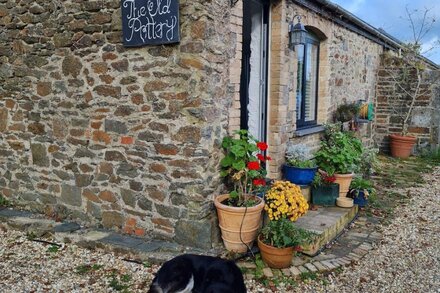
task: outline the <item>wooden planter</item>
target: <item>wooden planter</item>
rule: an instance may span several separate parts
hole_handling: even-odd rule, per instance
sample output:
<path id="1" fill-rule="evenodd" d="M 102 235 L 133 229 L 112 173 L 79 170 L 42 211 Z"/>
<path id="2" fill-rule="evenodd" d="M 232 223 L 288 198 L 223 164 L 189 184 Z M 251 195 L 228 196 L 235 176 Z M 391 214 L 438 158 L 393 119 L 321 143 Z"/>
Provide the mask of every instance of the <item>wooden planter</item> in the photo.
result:
<path id="1" fill-rule="evenodd" d="M 405 159 L 409 157 L 411 154 L 412 149 L 416 141 L 416 137 L 408 136 L 402 136 L 393 134 L 391 135 L 390 136 L 390 146 L 391 154 L 393 157 Z"/>
<path id="2" fill-rule="evenodd" d="M 339 193 L 339 184 L 334 183 L 332 184 L 319 186 L 317 187 L 312 187 L 312 202 L 314 205 L 327 206 L 335 206 L 336 202 L 337 197 L 338 199 Z"/>
<path id="3" fill-rule="evenodd" d="M 264 201 L 260 198 L 256 197 L 254 198 L 260 201 L 256 206 L 246 208 L 244 207 L 232 207 L 221 203 L 230 197 L 228 193 L 215 197 L 214 203 L 216 208 L 223 241 L 226 249 L 233 252 L 243 253 L 247 251 L 247 246 L 251 247 L 253 242 L 256 238 L 259 229 L 260 229 L 262 221 L 262 211 L 264 207 Z"/>
<path id="4" fill-rule="evenodd" d="M 274 247 L 266 244 L 261 241 L 262 234 L 258 238 L 258 247 L 259 247 L 262 259 L 270 268 L 280 269 L 289 267 L 291 265 L 294 249 L 293 247 L 281 248 Z"/>

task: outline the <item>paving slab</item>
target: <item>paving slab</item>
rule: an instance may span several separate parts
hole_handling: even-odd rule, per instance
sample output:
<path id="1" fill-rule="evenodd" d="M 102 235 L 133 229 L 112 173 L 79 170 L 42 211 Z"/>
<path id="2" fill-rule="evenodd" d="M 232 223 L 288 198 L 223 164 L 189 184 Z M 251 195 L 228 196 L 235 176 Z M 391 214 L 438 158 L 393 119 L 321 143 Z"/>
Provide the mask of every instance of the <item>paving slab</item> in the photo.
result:
<path id="1" fill-rule="evenodd" d="M 29 217 L 33 215 L 31 212 L 17 210 L 6 208 L 4 208 L 0 210 L 0 218 L 5 217 L 5 218 L 20 217 Z"/>
<path id="2" fill-rule="evenodd" d="M 145 242 L 141 239 L 137 238 L 123 235 L 115 233 L 110 233 L 109 235 L 105 237 L 98 240 L 100 242 L 117 246 L 124 248 L 134 248 L 144 243 Z"/>
<path id="3" fill-rule="evenodd" d="M 291 268 L 290 266 L 290 271 L 293 276 L 297 276 L 301 274 L 301 270 L 300 272 L 299 269 L 297 267 L 293 266 Z"/>
<path id="4" fill-rule="evenodd" d="M 67 223 L 63 223 L 54 227 L 53 231 L 57 233 L 70 233 L 81 229 L 81 227 L 80 225 L 76 223 L 66 222 Z"/>

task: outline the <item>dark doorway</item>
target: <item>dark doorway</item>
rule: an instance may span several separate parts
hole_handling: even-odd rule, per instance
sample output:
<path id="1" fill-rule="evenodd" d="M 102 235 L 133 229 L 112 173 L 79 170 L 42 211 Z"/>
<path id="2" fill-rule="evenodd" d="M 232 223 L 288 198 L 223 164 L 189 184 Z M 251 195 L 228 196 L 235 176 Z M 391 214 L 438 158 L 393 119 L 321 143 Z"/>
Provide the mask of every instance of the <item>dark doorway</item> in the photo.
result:
<path id="1" fill-rule="evenodd" d="M 267 88 L 268 66 L 268 43 L 269 29 L 268 25 L 269 11 L 269 1 L 259 0 L 246 0 L 243 5 L 243 48 L 240 92 L 241 108 L 241 129 L 248 129 L 250 133 L 260 141 L 266 141 L 267 123 Z"/>

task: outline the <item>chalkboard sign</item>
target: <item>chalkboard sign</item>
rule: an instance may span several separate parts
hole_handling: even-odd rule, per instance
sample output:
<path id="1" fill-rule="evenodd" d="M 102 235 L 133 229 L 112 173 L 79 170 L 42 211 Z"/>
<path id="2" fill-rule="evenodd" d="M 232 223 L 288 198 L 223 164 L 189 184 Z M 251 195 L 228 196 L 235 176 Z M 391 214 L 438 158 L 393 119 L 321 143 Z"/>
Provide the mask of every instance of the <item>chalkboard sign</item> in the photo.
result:
<path id="1" fill-rule="evenodd" d="M 179 42 L 180 38 L 179 31 L 179 4 L 178 0 L 121 0 L 123 39 L 124 46 L 129 47 L 147 45 L 155 45 L 173 43 Z"/>

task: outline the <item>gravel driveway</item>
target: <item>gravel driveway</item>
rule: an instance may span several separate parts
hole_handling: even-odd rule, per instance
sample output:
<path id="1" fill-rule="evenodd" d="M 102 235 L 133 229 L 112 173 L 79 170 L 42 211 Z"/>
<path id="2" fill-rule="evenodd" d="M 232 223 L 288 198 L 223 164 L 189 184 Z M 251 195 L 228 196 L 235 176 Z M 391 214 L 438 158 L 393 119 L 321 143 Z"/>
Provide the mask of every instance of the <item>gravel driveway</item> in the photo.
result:
<path id="1" fill-rule="evenodd" d="M 355 266 L 345 268 L 342 273 L 330 275 L 308 283 L 301 283 L 293 290 L 286 290 L 282 284 L 277 286 L 276 292 L 440 292 L 440 168 L 426 177 L 427 184 L 423 187 L 409 189 L 412 198 L 408 205 L 400 207 L 396 212 L 397 216 L 389 226 L 383 227 L 384 233 L 383 241 Z M 74 245 L 67 245 L 61 248 L 28 240 L 25 234 L 0 226 L 0 292 L 142 292 L 146 292 L 154 273 L 158 267 L 153 265 L 132 263 L 125 260 L 121 257 L 99 251 L 92 251 L 80 248 Z M 248 279 L 247 285 L 250 292 L 274 292 Z"/>

